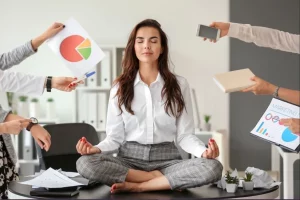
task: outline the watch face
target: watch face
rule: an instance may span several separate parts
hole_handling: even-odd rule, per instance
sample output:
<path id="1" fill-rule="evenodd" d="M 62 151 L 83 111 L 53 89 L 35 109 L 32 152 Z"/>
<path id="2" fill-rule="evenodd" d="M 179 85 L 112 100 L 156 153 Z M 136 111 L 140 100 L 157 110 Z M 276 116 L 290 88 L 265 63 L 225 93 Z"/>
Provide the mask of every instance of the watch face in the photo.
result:
<path id="1" fill-rule="evenodd" d="M 38 120 L 36 118 L 32 117 L 30 119 L 33 124 L 37 124 L 38 122 Z"/>

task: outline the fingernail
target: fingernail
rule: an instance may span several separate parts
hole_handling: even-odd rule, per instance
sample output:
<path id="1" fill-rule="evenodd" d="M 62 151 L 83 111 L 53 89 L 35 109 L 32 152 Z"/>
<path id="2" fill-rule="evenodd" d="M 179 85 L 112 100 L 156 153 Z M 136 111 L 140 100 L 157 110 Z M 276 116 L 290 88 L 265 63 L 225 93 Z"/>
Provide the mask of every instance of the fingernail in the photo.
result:
<path id="1" fill-rule="evenodd" d="M 216 140 L 212 139 L 210 140 L 213 142 Z"/>
<path id="2" fill-rule="evenodd" d="M 63 28 L 65 28 L 65 25 L 63 25 Z"/>
<path id="3" fill-rule="evenodd" d="M 115 189 L 116 187 L 117 186 L 113 185 L 112 189 Z"/>
<path id="4" fill-rule="evenodd" d="M 212 140 L 213 139 L 209 139 L 210 143 Z"/>
<path id="5" fill-rule="evenodd" d="M 74 79 L 77 80 L 76 76 Z"/>

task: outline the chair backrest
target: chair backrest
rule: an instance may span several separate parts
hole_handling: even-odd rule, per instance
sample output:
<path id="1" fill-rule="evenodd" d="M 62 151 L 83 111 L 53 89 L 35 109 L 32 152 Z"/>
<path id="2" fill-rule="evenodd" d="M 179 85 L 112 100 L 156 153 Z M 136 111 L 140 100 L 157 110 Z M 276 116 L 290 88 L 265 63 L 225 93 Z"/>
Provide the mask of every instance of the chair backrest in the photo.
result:
<path id="1" fill-rule="evenodd" d="M 40 149 L 40 147 L 36 144 L 35 144 L 40 165 L 40 169 L 44 169 L 45 170 L 52 166 L 53 169 L 57 169 L 61 168 L 64 171 L 76 172 L 76 161 L 81 155 L 77 153 L 76 146 L 78 140 L 82 137 L 86 137 L 87 141 L 94 145 L 99 143 L 99 138 L 97 133 L 94 127 L 88 124 L 82 123 L 70 123 L 66 124 L 57 124 L 45 125 L 44 128 L 50 133 L 51 137 L 51 146 L 48 152 L 44 150 Z"/>

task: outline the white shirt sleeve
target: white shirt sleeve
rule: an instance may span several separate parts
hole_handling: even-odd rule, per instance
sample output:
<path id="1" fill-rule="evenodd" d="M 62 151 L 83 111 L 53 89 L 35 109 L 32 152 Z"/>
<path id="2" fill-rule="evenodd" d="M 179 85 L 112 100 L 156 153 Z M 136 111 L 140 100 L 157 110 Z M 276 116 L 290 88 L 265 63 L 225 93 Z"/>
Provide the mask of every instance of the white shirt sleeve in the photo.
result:
<path id="1" fill-rule="evenodd" d="M 0 70 L 0 91 L 12 92 L 29 95 L 42 95 L 44 90 L 44 86 L 46 77 L 42 76 L 36 76 L 17 72 L 5 71 Z"/>
<path id="2" fill-rule="evenodd" d="M 177 137 L 176 139 L 179 146 L 185 151 L 192 154 L 197 157 L 201 157 L 203 153 L 206 149 L 205 145 L 195 134 L 193 115 L 192 103 L 191 99 L 190 90 L 188 83 L 185 78 L 180 78 L 183 79 L 179 81 L 181 85 L 182 94 L 185 102 L 186 109 L 184 109 L 182 114 L 181 116 L 177 118 L 176 122 L 177 128 Z"/>
<path id="3" fill-rule="evenodd" d="M 123 142 L 125 137 L 124 135 L 125 133 L 124 124 L 120 109 L 119 110 L 118 103 L 118 98 L 115 96 L 118 88 L 119 87 L 115 86 L 111 90 L 109 99 L 107 117 L 106 128 L 106 138 L 97 145 L 95 146 L 101 150 L 101 153 L 109 153 L 117 151 Z"/>
<path id="4" fill-rule="evenodd" d="M 258 46 L 271 48 L 279 50 L 284 51 L 295 53 L 300 53 L 300 42 L 299 44 L 300 35 L 294 34 L 289 33 L 274 29 L 264 27 L 252 26 L 248 24 L 244 24 L 230 23 L 230 27 L 228 32 L 228 36 L 231 37 L 239 39 L 245 42 L 251 43 L 252 42 Z"/>

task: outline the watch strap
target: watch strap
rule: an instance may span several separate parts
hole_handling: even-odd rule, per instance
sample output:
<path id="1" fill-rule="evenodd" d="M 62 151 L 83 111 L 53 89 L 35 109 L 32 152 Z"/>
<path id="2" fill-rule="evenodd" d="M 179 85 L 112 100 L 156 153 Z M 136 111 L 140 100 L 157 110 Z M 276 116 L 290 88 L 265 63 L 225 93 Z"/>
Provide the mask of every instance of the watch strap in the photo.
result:
<path id="1" fill-rule="evenodd" d="M 52 76 L 48 76 L 46 82 L 46 86 L 47 92 L 51 92 L 52 86 Z"/>

